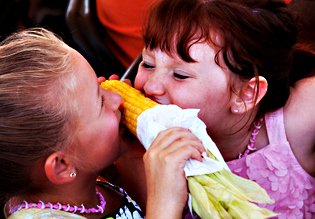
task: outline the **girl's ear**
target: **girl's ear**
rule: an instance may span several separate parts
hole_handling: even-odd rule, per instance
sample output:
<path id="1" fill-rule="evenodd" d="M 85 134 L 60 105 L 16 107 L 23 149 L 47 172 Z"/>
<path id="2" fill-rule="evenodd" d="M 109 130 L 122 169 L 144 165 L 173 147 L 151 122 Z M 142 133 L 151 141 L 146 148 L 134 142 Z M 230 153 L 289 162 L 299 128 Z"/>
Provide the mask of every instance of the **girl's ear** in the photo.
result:
<path id="1" fill-rule="evenodd" d="M 257 80 L 255 77 L 250 80 L 244 84 L 241 88 L 241 89 L 237 95 L 233 95 L 232 99 L 231 112 L 235 114 L 241 114 L 254 108 L 261 100 L 265 95 L 267 91 L 268 87 L 268 83 L 266 79 L 264 77 L 260 76 L 259 76 Z M 256 89 L 259 87 L 259 90 Z"/>
<path id="2" fill-rule="evenodd" d="M 72 162 L 68 158 L 67 156 L 60 152 L 54 152 L 46 159 L 45 164 L 45 172 L 47 177 L 52 183 L 57 184 L 62 184 L 71 182 L 75 179 L 76 175 L 76 171 L 74 166 Z"/>

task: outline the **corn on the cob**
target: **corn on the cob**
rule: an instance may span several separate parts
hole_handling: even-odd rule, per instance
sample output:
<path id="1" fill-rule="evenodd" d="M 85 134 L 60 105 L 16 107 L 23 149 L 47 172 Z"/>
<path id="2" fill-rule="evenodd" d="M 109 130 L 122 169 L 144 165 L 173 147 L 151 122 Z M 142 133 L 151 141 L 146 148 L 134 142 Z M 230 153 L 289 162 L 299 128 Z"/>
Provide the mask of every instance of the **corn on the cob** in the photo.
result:
<path id="1" fill-rule="evenodd" d="M 192 206 L 194 211 L 203 219 L 210 218 L 264 218 L 273 217 L 278 215 L 267 209 L 258 207 L 251 202 L 262 203 L 273 203 L 264 189 L 254 182 L 240 177 L 224 169 L 213 173 L 196 176 L 188 176 L 188 185 L 190 193 L 192 197 Z M 100 84 L 104 88 L 113 91 L 121 95 L 123 99 L 123 122 L 132 133 L 137 137 L 137 119 L 142 112 L 157 105 L 157 103 L 146 97 L 139 91 L 125 83 L 117 80 L 108 80 Z M 217 159 L 213 156 L 209 150 L 210 157 L 213 159 Z"/>
<path id="2" fill-rule="evenodd" d="M 121 95 L 123 99 L 123 122 L 132 133 L 136 136 L 137 136 L 136 130 L 137 124 L 137 119 L 140 114 L 147 109 L 151 108 L 157 105 L 158 103 L 146 97 L 138 90 L 130 86 L 124 82 L 116 80 L 108 80 L 100 84 L 105 89 L 113 91 Z"/>

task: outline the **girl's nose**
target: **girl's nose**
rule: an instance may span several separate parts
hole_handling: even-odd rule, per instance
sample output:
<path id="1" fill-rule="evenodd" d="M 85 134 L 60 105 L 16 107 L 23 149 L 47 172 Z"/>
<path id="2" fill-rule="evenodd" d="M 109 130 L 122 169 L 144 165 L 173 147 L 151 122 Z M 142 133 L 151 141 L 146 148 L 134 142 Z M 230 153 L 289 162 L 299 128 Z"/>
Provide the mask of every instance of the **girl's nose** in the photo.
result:
<path id="1" fill-rule="evenodd" d="M 144 85 L 143 89 L 146 95 L 151 96 L 159 96 L 164 94 L 164 82 L 162 77 L 157 74 L 151 74 L 147 81 Z"/>
<path id="2" fill-rule="evenodd" d="M 121 105 L 123 100 L 121 96 L 118 94 L 114 92 L 110 91 L 107 91 L 106 89 L 105 100 L 106 104 L 113 110 L 118 110 L 120 106 Z"/>

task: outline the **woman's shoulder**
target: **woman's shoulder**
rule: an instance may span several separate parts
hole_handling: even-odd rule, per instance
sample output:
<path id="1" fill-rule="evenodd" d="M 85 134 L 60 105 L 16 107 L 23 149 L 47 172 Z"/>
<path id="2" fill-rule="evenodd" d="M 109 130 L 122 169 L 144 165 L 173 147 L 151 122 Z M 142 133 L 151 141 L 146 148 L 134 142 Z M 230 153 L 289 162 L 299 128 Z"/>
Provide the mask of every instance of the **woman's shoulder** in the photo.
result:
<path id="1" fill-rule="evenodd" d="M 287 137 L 293 151 L 297 159 L 303 168 L 311 175 L 315 176 L 315 108 L 315 77 L 309 77 L 298 81 L 292 89 L 290 97 L 284 108 L 284 123 Z"/>

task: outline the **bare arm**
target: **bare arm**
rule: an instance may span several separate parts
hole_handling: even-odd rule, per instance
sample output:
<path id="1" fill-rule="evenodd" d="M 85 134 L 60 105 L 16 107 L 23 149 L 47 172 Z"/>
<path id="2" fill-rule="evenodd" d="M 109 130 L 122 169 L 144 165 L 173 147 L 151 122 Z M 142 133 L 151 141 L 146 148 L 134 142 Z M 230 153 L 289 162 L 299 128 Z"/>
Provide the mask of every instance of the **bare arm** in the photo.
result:
<path id="1" fill-rule="evenodd" d="M 172 128 L 160 133 L 149 148 L 144 157 L 144 161 L 147 185 L 147 198 L 146 219 L 164 218 L 182 218 L 183 209 L 186 206 L 188 194 L 187 183 L 184 172 L 185 161 L 191 158 L 194 159 L 201 160 L 201 154 L 204 150 L 201 141 L 188 130 L 181 128 Z"/>
<path id="2" fill-rule="evenodd" d="M 297 82 L 295 86 L 292 90 L 291 96 L 284 109 L 284 115 L 286 131 L 288 139 L 291 145 L 293 151 L 297 159 L 301 165 L 310 175 L 315 176 L 315 76 L 310 78 L 306 78 Z"/>

